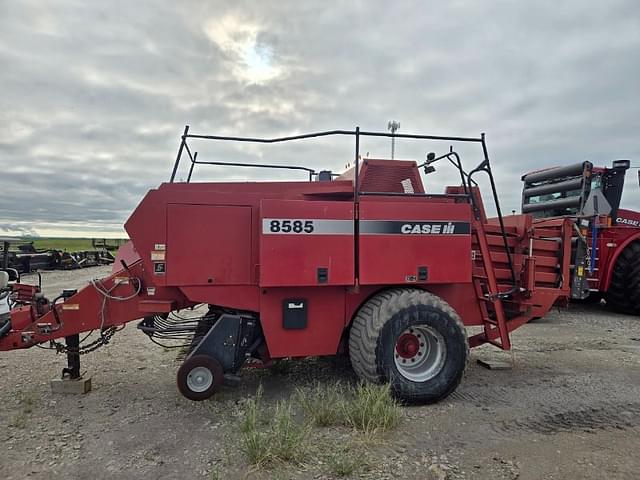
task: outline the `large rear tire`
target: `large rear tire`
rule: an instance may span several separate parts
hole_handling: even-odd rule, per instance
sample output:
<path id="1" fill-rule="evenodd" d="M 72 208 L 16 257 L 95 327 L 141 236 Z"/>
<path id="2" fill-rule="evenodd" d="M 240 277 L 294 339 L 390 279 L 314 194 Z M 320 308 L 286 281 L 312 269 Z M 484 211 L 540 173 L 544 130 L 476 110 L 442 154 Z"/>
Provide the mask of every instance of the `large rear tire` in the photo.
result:
<path id="1" fill-rule="evenodd" d="M 417 289 L 393 289 L 376 294 L 362 306 L 354 319 L 349 338 L 349 353 L 355 373 L 363 380 L 375 383 L 390 383 L 393 394 L 399 399 L 409 403 L 433 403 L 445 398 L 454 391 L 461 381 L 467 362 L 469 349 L 465 329 L 460 318 L 450 305 L 436 295 Z"/>
<path id="2" fill-rule="evenodd" d="M 618 312 L 634 315 L 640 315 L 640 241 L 635 241 L 628 245 L 619 256 L 614 267 L 612 275 L 611 283 L 605 297 L 608 305 Z"/>

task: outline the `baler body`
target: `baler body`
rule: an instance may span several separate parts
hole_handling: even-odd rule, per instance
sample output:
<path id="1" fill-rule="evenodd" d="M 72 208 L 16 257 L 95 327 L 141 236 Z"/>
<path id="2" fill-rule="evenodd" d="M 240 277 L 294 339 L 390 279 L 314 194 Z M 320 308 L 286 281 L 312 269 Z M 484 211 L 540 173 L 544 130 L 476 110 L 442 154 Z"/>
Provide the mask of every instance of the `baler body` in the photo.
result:
<path id="1" fill-rule="evenodd" d="M 217 137 L 205 138 L 269 142 L 329 135 L 356 135 L 356 165 L 339 176 L 324 171 L 313 180 L 315 172 L 305 167 L 287 167 L 310 171 L 308 182 L 165 183 L 147 193 L 124 226 L 132 241 L 120 249 L 112 275 L 77 291 L 66 291 L 50 302 L 35 287 L 17 283 L 12 286 L 13 309 L 0 337 L 0 350 L 25 348 L 48 341 L 69 355 L 70 369 L 79 376 L 79 347 L 73 346 L 81 332 L 98 330 L 105 345 L 121 325 L 142 317 L 138 327 L 150 336 L 192 334 L 188 356 L 177 374 L 180 391 L 193 401 L 208 398 L 222 383 L 222 375 L 234 375 L 250 358 L 266 365 L 276 358 L 333 355 L 348 351 L 357 374 L 366 381 L 389 381 L 395 394 L 410 401 L 431 402 L 449 395 L 461 380 L 469 348 L 486 343 L 510 350 L 510 332 L 534 318 L 543 316 L 555 304 L 565 304 L 569 297 L 574 219 L 557 217 L 535 225 L 531 214 L 501 216 L 484 138 L 405 136 L 411 138 L 476 142 L 483 146 L 484 162 L 467 174 L 454 150 L 440 157 L 431 154 L 422 166 L 414 161 L 359 159 L 359 135 L 386 136 L 379 132 L 336 131 L 270 140 Z M 446 158 L 458 168 L 462 183 L 439 189 L 422 181 L 421 168 L 430 173 L 434 162 Z M 480 171 L 489 175 L 498 216 L 488 219 L 474 175 Z M 171 312 L 205 305 L 209 311 L 194 323 Z M 197 163 L 186 145 L 187 128 L 179 151 L 186 147 L 192 162 L 188 181 Z M 476 327 L 468 337 L 464 327 Z M 66 347 L 54 341 L 65 337 Z M 176 175 L 180 154 L 171 179 Z"/>

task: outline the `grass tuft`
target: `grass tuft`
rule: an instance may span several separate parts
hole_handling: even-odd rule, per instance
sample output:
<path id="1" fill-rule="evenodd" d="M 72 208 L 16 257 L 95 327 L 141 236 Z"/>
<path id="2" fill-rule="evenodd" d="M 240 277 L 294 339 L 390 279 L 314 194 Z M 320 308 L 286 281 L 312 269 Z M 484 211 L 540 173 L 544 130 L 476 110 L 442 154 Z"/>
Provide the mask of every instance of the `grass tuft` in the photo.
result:
<path id="1" fill-rule="evenodd" d="M 243 435 L 243 442 L 244 450 L 250 462 L 259 467 L 270 467 L 280 463 L 299 463 L 306 451 L 306 439 L 308 431 L 307 425 L 296 422 L 290 401 L 284 401 L 278 402 L 268 418 L 262 418 L 260 407 L 262 391 L 260 389 L 255 398 L 249 400 L 245 417 L 241 428 Z"/>
<path id="2" fill-rule="evenodd" d="M 333 474 L 338 477 L 348 477 L 366 465 L 366 461 L 363 455 L 357 453 L 350 450 L 344 450 L 334 454 L 328 458 L 328 464 Z"/>
<path id="3" fill-rule="evenodd" d="M 298 388 L 296 392 L 296 397 L 304 412 L 310 419 L 313 425 L 319 427 L 324 427 L 340 425 L 344 424 L 344 406 L 346 391 L 340 384 L 322 385 L 317 381 L 310 390 Z"/>
<path id="4" fill-rule="evenodd" d="M 345 423 L 354 428 L 361 431 L 367 435 L 386 432 L 396 427 L 399 423 L 402 416 L 402 412 L 399 405 L 390 393 L 390 387 L 388 384 L 380 385 L 365 383 L 361 383 L 356 388 L 354 398 L 344 405 L 344 409 Z"/>

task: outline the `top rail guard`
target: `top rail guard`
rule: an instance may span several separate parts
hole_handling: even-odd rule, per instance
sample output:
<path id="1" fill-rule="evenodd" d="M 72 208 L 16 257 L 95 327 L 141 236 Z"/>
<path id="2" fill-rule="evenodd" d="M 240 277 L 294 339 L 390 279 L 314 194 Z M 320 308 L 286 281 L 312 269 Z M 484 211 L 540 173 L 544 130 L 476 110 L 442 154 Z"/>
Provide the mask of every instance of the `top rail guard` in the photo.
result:
<path id="1" fill-rule="evenodd" d="M 484 132 L 478 137 L 445 136 L 391 133 L 385 132 L 365 131 L 356 126 L 354 130 L 332 130 L 280 137 L 269 138 L 189 134 L 190 127 L 186 124 L 171 175 L 170 182 L 174 182 L 184 151 L 186 151 L 191 163 L 186 183 L 190 182 L 195 165 L 199 164 L 255 168 L 282 169 L 305 171 L 309 176 L 309 181 L 313 181 L 313 176 L 319 173 L 310 167 L 291 165 L 261 164 L 197 160 L 198 152 L 192 152 L 187 139 L 194 139 L 269 144 L 333 136 L 355 136 L 354 175 L 354 201 L 358 202 L 360 194 L 373 194 L 377 192 L 361 192 L 359 181 L 360 153 L 360 137 L 380 137 L 406 139 L 472 143 L 481 144 L 484 160 L 468 174 L 463 170 L 459 155 L 451 149 L 449 154 L 428 161 L 427 165 L 441 158 L 448 158 L 450 162 L 459 169 L 463 185 L 466 192 L 470 192 L 471 185 L 475 183 L 472 178 L 476 173 L 483 172 L 487 174 L 489 178 L 495 207 L 499 222 L 514 288 L 516 284 L 516 278 L 511 256 L 509 250 L 505 227 L 487 150 Z M 473 195 L 468 195 L 475 211 L 477 211 Z M 456 162 L 452 161 L 451 156 L 455 157 Z"/>
<path id="2" fill-rule="evenodd" d="M 174 183 L 184 150 L 188 154 L 191 164 L 187 182 L 189 182 L 193 173 L 193 169 L 196 164 L 201 164 L 227 166 L 264 168 L 297 170 L 308 172 L 310 180 L 318 173 L 314 169 L 302 166 L 289 165 L 261 164 L 214 161 L 202 161 L 197 159 L 198 152 L 192 152 L 187 139 L 195 139 L 269 144 L 332 136 L 355 136 L 355 177 L 357 182 L 360 152 L 359 151 L 359 136 L 398 138 L 443 141 L 484 143 L 484 134 L 480 137 L 464 137 L 404 134 L 382 132 L 362 131 L 357 127 L 353 130 L 333 130 L 281 137 L 267 138 L 211 135 L 190 134 L 188 124 L 184 130 L 171 177 L 169 182 Z"/>

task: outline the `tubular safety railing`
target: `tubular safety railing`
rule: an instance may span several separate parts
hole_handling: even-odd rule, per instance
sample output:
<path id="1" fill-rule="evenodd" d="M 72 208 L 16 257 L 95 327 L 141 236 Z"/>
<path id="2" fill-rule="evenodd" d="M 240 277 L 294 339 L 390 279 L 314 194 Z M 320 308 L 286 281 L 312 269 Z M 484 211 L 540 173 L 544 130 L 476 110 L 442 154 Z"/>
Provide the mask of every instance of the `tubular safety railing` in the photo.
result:
<path id="1" fill-rule="evenodd" d="M 472 179 L 475 174 L 482 172 L 487 174 L 490 182 L 494 203 L 500 226 L 513 284 L 516 285 L 516 277 L 506 235 L 503 218 L 488 155 L 484 133 L 479 137 L 442 136 L 365 131 L 356 126 L 354 130 L 333 130 L 273 138 L 265 138 L 190 134 L 188 124 L 184 129 L 176 158 L 171 175 L 170 182 L 174 183 L 184 151 L 186 151 L 190 161 L 187 183 L 191 181 L 195 165 L 210 165 L 251 168 L 282 169 L 308 172 L 309 182 L 320 172 L 308 167 L 292 165 L 264 164 L 198 160 L 198 152 L 192 152 L 187 140 L 194 139 L 269 144 L 333 136 L 350 136 L 355 137 L 354 171 L 354 202 L 358 203 L 360 195 L 382 195 L 382 192 L 360 192 L 359 174 L 360 160 L 360 137 L 385 137 L 389 138 L 455 142 L 480 144 L 483 152 L 483 161 L 469 173 L 464 171 L 460 157 L 451 147 L 449 153 L 438 157 L 428 158 L 426 162 L 419 166 L 426 168 L 432 163 L 445 158 L 458 169 L 464 189 L 473 207 L 476 218 L 478 213 L 478 209 L 470 188 L 478 184 Z M 408 193 L 399 195 L 415 196 L 415 194 Z"/>

